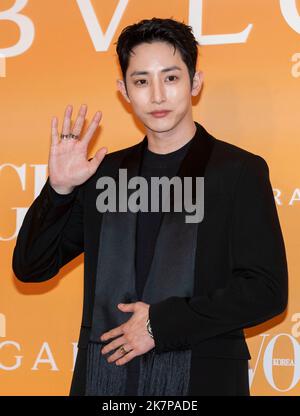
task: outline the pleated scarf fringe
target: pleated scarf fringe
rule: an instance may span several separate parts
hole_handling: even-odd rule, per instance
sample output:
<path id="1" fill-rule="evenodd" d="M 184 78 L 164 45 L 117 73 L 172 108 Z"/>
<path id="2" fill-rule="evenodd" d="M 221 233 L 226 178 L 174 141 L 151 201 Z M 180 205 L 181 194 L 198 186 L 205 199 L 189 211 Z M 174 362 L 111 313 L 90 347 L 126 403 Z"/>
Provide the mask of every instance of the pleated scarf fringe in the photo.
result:
<path id="1" fill-rule="evenodd" d="M 86 396 L 121 396 L 125 394 L 126 378 L 126 366 L 116 366 L 115 364 L 107 362 L 107 355 L 100 354 L 103 346 L 103 343 L 97 343 L 89 342 L 87 354 L 87 363 Z"/>
<path id="2" fill-rule="evenodd" d="M 184 396 L 188 395 L 188 391 L 190 376 L 191 350 L 173 351 L 165 352 L 157 354 L 155 348 L 140 356 L 140 370 L 137 396 Z M 89 342 L 88 347 L 87 366 L 86 389 L 86 395 L 99 396 L 121 396 L 125 395 L 127 379 L 127 370 L 126 365 L 117 366 L 113 363 L 107 363 L 107 356 L 101 354 L 101 349 L 104 344 Z"/>

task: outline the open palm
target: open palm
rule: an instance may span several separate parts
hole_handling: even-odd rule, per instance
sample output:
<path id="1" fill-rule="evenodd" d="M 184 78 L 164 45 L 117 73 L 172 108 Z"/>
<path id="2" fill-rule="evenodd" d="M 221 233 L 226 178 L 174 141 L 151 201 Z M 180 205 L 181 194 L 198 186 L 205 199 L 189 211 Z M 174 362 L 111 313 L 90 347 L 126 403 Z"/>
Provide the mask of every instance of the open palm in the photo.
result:
<path id="1" fill-rule="evenodd" d="M 72 106 L 68 105 L 65 111 L 62 129 L 62 135 L 75 135 L 75 138 L 63 137 L 60 140 L 58 132 L 58 121 L 57 117 L 53 117 L 51 123 L 52 137 L 48 163 L 49 171 L 49 178 L 51 186 L 59 193 L 70 193 L 74 187 L 83 183 L 93 175 L 102 161 L 107 152 L 107 148 L 103 147 L 99 149 L 91 160 L 87 160 L 88 145 L 102 117 L 102 112 L 96 112 L 85 134 L 80 137 L 85 120 L 87 109 L 86 105 L 81 106 L 76 120 L 71 130 L 71 124 Z"/>

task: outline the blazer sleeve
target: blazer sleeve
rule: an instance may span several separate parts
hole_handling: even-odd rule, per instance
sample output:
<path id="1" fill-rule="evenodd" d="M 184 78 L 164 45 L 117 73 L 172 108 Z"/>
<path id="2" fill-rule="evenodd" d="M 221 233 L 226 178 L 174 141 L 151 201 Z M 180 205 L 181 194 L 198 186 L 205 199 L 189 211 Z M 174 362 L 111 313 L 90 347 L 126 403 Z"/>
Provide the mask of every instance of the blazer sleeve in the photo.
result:
<path id="1" fill-rule="evenodd" d="M 82 185 L 75 187 L 71 193 L 65 195 L 59 194 L 51 187 L 48 177 L 46 182 L 39 195 L 33 202 L 26 214 L 17 237 L 16 243 L 13 254 L 12 263 L 13 270 L 17 278 L 22 281 L 31 283 L 44 281 L 48 280 L 57 274 L 61 267 L 80 254 L 83 250 L 83 189 Z"/>
<path id="2" fill-rule="evenodd" d="M 204 340 L 229 332 L 257 325 L 283 312 L 287 306 L 288 294 L 288 274 L 286 256 L 283 238 L 269 176 L 269 167 L 262 157 L 254 155 L 245 160 L 238 181 L 234 198 L 233 207 L 232 238 L 232 270 L 231 277 L 226 286 L 206 295 L 191 297 L 170 297 L 162 301 L 150 305 L 149 316 L 157 352 L 189 348 Z"/>

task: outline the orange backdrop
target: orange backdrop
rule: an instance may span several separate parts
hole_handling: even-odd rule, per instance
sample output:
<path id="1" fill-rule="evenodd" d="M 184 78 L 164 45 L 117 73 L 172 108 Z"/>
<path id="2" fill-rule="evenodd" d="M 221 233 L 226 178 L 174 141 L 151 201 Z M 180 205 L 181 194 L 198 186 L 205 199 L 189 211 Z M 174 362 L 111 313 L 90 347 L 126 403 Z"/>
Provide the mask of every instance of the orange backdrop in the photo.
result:
<path id="1" fill-rule="evenodd" d="M 51 117 L 56 114 L 61 122 L 66 104 L 72 103 L 76 113 L 81 103 L 89 104 L 88 123 L 97 109 L 103 112 L 101 126 L 91 145 L 89 158 L 99 147 L 107 146 L 110 152 L 135 144 L 143 138 L 144 132 L 117 91 L 116 80 L 121 77 L 114 45 L 122 28 L 144 18 L 160 17 L 177 19 L 193 26 L 195 36 L 200 41 L 198 68 L 204 71 L 205 83 L 201 97 L 193 106 L 194 118 L 216 137 L 244 148 L 265 158 L 268 164 L 288 256 L 290 290 L 288 311 L 268 323 L 246 330 L 247 340 L 252 357 L 249 372 L 252 395 L 300 395 L 300 318 L 299 243 L 300 177 L 298 163 L 300 151 L 299 137 L 300 47 L 300 0 L 174 0 L 170 1 L 116 0 L 0 0 L 0 122 L 1 130 L 0 187 L 1 193 L 0 226 L 1 264 L 0 321 L 0 395 L 68 395 L 70 387 L 82 310 L 83 276 L 83 256 L 79 257 L 64 267 L 56 277 L 42 284 L 24 284 L 16 279 L 11 268 L 11 259 L 16 236 L 26 211 L 46 181 Z"/>

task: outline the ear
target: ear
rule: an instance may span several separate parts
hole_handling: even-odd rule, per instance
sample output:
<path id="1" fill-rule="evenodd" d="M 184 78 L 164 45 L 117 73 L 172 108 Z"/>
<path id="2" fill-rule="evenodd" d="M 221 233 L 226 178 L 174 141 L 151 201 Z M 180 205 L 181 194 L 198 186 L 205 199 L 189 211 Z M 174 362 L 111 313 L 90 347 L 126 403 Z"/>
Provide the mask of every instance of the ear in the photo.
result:
<path id="1" fill-rule="evenodd" d="M 130 100 L 128 95 L 127 94 L 124 81 L 118 79 L 117 82 L 117 87 L 118 89 L 121 93 L 127 102 L 130 103 Z"/>
<path id="2" fill-rule="evenodd" d="M 202 87 L 203 83 L 204 75 L 202 71 L 196 71 L 193 79 L 193 83 L 191 93 L 193 96 L 197 96 L 199 93 Z"/>

